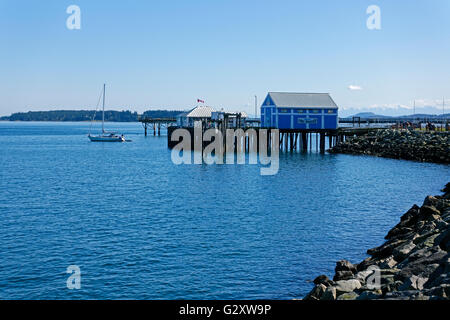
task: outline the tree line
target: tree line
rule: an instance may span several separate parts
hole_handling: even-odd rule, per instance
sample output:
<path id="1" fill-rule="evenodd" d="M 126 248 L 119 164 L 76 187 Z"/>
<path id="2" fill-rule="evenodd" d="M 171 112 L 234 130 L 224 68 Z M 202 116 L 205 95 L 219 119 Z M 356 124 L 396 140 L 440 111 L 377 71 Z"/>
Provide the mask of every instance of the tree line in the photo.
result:
<path id="1" fill-rule="evenodd" d="M 55 110 L 53 111 L 34 111 L 14 113 L 9 116 L 0 117 L 0 120 L 13 121 L 71 121 L 75 122 L 82 121 L 89 121 L 93 120 L 98 121 L 102 120 L 102 111 L 84 110 Z M 110 110 L 105 112 L 105 121 L 112 122 L 137 122 L 140 116 L 137 112 L 133 112 L 128 110 L 124 111 L 116 111 Z M 148 110 L 141 115 L 144 117 L 155 117 L 160 118 L 171 117 L 175 117 L 183 111 L 167 110 Z"/>

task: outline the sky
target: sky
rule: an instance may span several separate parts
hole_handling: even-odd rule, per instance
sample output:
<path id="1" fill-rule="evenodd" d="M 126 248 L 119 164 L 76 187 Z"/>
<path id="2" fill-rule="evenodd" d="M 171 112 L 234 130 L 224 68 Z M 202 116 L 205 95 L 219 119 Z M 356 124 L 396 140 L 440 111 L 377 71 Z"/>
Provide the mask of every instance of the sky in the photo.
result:
<path id="1" fill-rule="evenodd" d="M 255 1 L 251 0 L 117 1 L 89 0 L 0 0 L 0 115 L 26 111 L 95 108 L 103 83 L 107 84 L 106 109 L 142 111 L 163 108 L 185 110 L 194 107 L 200 98 L 214 108 L 232 111 L 242 110 L 254 115 L 255 94 L 260 104 L 268 91 L 305 92 L 329 92 L 340 108 L 341 116 L 366 111 L 391 115 L 412 113 L 415 99 L 417 112 L 442 113 L 442 99 L 447 105 L 445 112 L 450 112 L 450 0 L 375 0 Z M 66 11 L 71 4 L 80 7 L 80 29 L 68 29 L 66 23 L 70 15 Z M 369 30 L 367 9 L 371 4 L 380 7 L 380 29 Z"/>

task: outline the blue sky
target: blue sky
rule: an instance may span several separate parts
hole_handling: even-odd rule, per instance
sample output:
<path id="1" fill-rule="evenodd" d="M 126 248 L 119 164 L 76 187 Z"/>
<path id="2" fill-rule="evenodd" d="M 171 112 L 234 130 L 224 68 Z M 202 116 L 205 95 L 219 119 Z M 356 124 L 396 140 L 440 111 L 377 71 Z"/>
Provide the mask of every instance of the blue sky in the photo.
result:
<path id="1" fill-rule="evenodd" d="M 0 0 L 0 115 L 29 110 L 80 109 L 95 106 L 103 83 L 107 83 L 107 105 L 109 109 L 130 109 L 140 112 L 153 108 L 187 109 L 195 105 L 197 97 L 204 99 L 208 105 L 229 110 L 244 110 L 253 114 L 255 94 L 262 101 L 267 91 L 330 92 L 344 114 L 365 110 L 390 114 L 411 112 L 413 100 L 417 100 L 417 111 L 424 109 L 442 113 L 442 100 L 444 96 L 450 113 L 450 2 L 446 0 L 414 1 L 401 0 L 305 1 L 245 1 L 195 1 L 154 1 L 46 0 L 40 1 Z M 81 8 L 81 30 L 66 29 L 66 8 L 73 3 Z M 381 8 L 381 30 L 368 30 L 366 8 L 373 3 Z M 363 90 L 349 90 L 350 85 L 359 86 Z"/>

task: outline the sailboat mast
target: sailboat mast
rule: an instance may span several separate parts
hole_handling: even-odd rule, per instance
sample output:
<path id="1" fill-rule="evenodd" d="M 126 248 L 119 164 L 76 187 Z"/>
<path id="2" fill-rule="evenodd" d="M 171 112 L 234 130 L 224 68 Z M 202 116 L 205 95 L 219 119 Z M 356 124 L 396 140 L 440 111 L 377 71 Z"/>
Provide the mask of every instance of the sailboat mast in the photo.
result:
<path id="1" fill-rule="evenodd" d="M 105 103 L 105 85 L 104 83 L 103 94 L 103 104 L 102 119 L 102 133 L 104 133 L 104 119 Z"/>

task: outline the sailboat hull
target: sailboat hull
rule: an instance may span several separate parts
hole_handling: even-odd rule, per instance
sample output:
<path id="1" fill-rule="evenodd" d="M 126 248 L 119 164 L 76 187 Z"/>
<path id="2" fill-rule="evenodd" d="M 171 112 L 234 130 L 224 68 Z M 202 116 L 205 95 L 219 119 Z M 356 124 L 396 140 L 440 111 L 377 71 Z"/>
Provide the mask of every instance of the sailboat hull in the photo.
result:
<path id="1" fill-rule="evenodd" d="M 125 138 L 122 136 L 111 135 L 103 136 L 104 135 L 94 136 L 90 135 L 88 136 L 91 142 L 125 142 Z"/>

